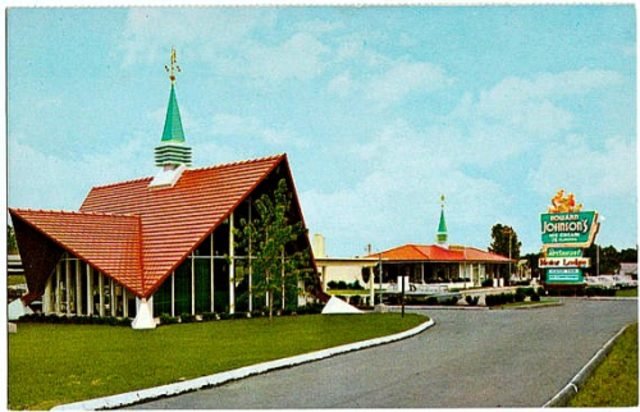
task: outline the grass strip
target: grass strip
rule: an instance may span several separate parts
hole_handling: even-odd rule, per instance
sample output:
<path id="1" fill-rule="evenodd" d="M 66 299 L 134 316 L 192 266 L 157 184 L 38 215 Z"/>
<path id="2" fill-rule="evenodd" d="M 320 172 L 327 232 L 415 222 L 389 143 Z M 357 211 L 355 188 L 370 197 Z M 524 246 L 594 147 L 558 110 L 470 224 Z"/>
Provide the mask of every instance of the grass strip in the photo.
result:
<path id="1" fill-rule="evenodd" d="M 622 289 L 616 290 L 616 297 L 637 297 L 638 295 L 638 289 L 636 288 L 629 288 L 625 289 Z"/>
<path id="2" fill-rule="evenodd" d="M 616 339 L 611 351 L 601 364 L 597 367 L 592 376 L 588 378 L 584 385 L 570 401 L 568 406 L 579 407 L 625 407 L 638 405 L 638 324 L 636 323 L 627 328 L 621 336 Z"/>
<path id="3" fill-rule="evenodd" d="M 7 280 L 7 285 L 10 286 L 20 284 L 26 284 L 26 280 L 25 276 L 21 275 L 8 275 Z"/>
<path id="4" fill-rule="evenodd" d="M 408 314 L 402 319 L 399 314 L 368 314 L 364 315 L 312 315 L 279 317 L 270 322 L 267 318 L 243 319 L 162 326 L 154 330 L 138 331 L 129 328 L 100 325 L 61 325 L 20 323 L 17 334 L 10 334 L 8 342 L 9 409 L 49 409 L 55 405 L 125 392 L 194 378 L 258 363 L 400 332 L 418 325 L 426 320 L 424 316 Z"/>

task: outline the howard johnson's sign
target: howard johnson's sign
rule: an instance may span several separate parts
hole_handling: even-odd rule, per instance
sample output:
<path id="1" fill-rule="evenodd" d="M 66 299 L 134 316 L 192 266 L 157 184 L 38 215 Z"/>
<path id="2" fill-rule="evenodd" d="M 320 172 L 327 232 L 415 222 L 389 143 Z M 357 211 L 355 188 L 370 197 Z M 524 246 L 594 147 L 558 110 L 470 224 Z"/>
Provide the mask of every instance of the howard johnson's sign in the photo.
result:
<path id="1" fill-rule="evenodd" d="M 590 266 L 590 259 L 582 257 L 583 249 L 587 248 L 592 245 L 599 228 L 597 211 L 582 211 L 582 205 L 575 202 L 575 198 L 571 193 L 565 196 L 564 190 L 560 190 L 552 199 L 548 212 L 541 214 L 541 239 L 543 244 L 542 255 L 539 260 L 539 267 L 546 270 L 545 284 L 554 285 L 579 285 L 584 283 L 583 269 Z"/>
<path id="2" fill-rule="evenodd" d="M 598 229 L 599 224 L 597 221 L 598 214 L 594 211 L 583 211 L 574 213 L 546 213 L 541 215 L 541 227 L 543 248 L 546 249 L 550 247 L 583 248 L 587 248 L 592 244 Z"/>

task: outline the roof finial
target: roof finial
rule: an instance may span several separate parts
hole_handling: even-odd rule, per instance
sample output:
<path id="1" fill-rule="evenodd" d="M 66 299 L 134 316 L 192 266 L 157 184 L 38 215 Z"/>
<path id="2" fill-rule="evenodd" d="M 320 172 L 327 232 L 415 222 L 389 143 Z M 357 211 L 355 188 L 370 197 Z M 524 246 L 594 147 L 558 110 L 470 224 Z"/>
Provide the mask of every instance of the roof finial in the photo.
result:
<path id="1" fill-rule="evenodd" d="M 174 84 L 176 79 L 175 73 L 177 72 L 181 72 L 181 68 L 177 65 L 176 52 L 175 48 L 172 45 L 170 56 L 170 66 L 164 65 L 165 69 L 169 74 L 169 78 L 171 82 L 171 84 Z"/>
<path id="2" fill-rule="evenodd" d="M 444 213 L 444 209 L 445 197 L 443 193 L 440 197 L 441 205 L 441 211 L 438 229 L 436 236 L 437 243 L 442 246 L 446 247 L 448 238 L 447 229 Z"/>

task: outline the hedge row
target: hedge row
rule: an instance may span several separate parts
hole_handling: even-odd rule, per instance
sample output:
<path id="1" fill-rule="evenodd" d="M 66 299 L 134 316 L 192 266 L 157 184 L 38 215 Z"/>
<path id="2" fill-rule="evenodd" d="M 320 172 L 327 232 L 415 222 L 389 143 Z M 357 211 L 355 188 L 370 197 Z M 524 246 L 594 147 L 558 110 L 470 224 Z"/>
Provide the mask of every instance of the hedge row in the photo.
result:
<path id="1" fill-rule="evenodd" d="M 25 315 L 19 318 L 18 322 L 33 323 L 70 324 L 92 324 L 118 326 L 131 326 L 132 319 L 128 318 L 107 317 L 89 316 L 68 316 L 53 314 L 34 313 Z"/>
<path id="2" fill-rule="evenodd" d="M 540 301 L 540 296 L 531 288 L 527 288 L 532 290 L 524 290 L 525 288 L 517 288 L 516 293 L 505 293 L 490 295 L 485 295 L 485 305 L 489 307 L 503 305 L 516 302 L 524 302 L 527 297 L 529 297 L 531 301 Z"/>
<path id="3" fill-rule="evenodd" d="M 357 280 L 353 280 L 355 281 L 352 283 L 347 283 L 344 281 L 330 281 L 327 283 L 327 287 L 332 290 L 362 290 L 364 289 Z"/>
<path id="4" fill-rule="evenodd" d="M 236 312 L 232 314 L 227 312 L 217 312 L 219 313 L 205 312 L 202 313 L 202 321 L 212 321 L 234 319 L 256 318 L 268 316 L 268 311 L 261 310 L 257 311 L 247 312 Z M 311 314 L 317 314 L 321 312 L 324 306 L 321 302 L 300 307 L 293 311 L 291 309 L 279 310 L 274 310 L 274 316 L 283 316 Z M 164 313 L 160 315 L 160 324 L 164 325 L 180 323 L 191 323 L 196 321 L 196 317 L 188 313 L 183 313 L 179 316 L 175 317 L 170 316 L 169 314 Z"/>

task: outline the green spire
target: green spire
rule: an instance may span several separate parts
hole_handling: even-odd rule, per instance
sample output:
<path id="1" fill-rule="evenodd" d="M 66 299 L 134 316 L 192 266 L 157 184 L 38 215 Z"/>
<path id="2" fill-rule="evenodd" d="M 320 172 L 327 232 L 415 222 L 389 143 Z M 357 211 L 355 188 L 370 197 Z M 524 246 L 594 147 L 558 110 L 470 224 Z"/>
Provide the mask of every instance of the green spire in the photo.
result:
<path id="1" fill-rule="evenodd" d="M 446 244 L 448 236 L 447 232 L 447 228 L 444 213 L 444 194 L 441 197 L 441 211 L 439 223 L 436 238 L 438 244 Z"/>
<path id="2" fill-rule="evenodd" d="M 186 145 L 179 109 L 176 97 L 174 84 L 176 79 L 175 73 L 181 71 L 180 67 L 176 64 L 176 51 L 172 47 L 170 66 L 165 66 L 165 70 L 169 73 L 169 78 L 171 82 L 171 86 L 169 99 L 163 133 L 160 145 L 155 148 L 155 160 L 156 166 L 174 168 L 180 165 L 191 166 L 191 148 Z"/>
<path id="3" fill-rule="evenodd" d="M 185 138 L 184 134 L 178 105 L 175 93 L 174 83 L 172 83 L 164 127 L 164 129 L 161 141 L 164 142 L 170 142 L 181 143 L 185 142 Z"/>

